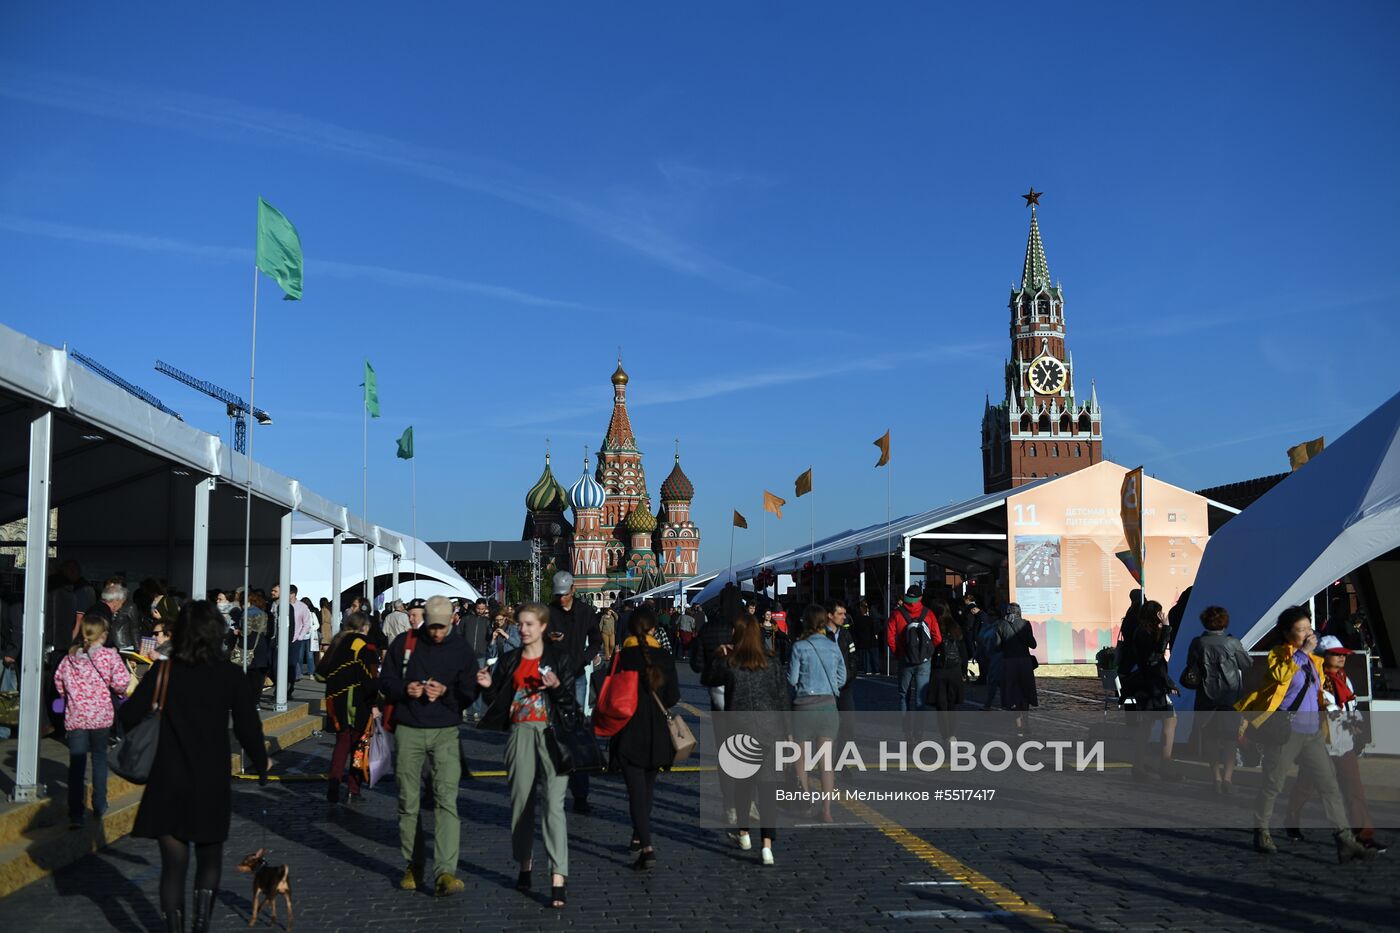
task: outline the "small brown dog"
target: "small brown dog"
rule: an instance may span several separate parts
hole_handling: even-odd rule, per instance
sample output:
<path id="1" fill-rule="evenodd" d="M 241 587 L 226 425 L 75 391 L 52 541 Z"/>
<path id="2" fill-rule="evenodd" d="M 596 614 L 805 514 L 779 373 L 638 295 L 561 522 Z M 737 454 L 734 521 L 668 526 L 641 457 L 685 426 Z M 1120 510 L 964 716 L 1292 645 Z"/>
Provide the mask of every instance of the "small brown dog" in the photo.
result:
<path id="1" fill-rule="evenodd" d="M 277 920 L 277 910 L 276 897 L 280 894 L 285 901 L 287 916 L 286 929 L 291 931 L 293 919 L 289 879 L 289 865 L 269 865 L 266 860 L 267 850 L 261 848 L 247 856 L 237 867 L 238 872 L 253 874 L 253 896 L 249 927 L 255 926 L 263 905 L 271 905 L 271 920 L 275 924 Z"/>

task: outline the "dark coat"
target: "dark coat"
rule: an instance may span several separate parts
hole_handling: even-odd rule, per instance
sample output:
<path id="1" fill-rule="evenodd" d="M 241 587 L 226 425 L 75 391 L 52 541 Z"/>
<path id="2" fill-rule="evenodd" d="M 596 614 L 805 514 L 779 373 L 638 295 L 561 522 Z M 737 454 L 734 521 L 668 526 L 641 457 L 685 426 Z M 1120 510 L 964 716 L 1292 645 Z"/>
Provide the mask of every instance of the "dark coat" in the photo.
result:
<path id="1" fill-rule="evenodd" d="M 124 728 L 133 728 L 150 709 L 160 665 L 170 665 L 166 709 L 162 712 L 160 738 L 150 778 L 143 795 L 132 833 L 136 837 L 151 838 L 168 835 L 187 842 L 202 843 L 222 842 L 228 838 L 231 812 L 229 719 L 232 715 L 233 731 L 256 772 L 266 771 L 268 762 L 255 694 L 239 668 L 223 660 L 201 665 L 190 665 L 177 660 L 161 661 L 144 677 L 131 698 L 118 711 Z"/>
<path id="2" fill-rule="evenodd" d="M 733 639 L 733 622 L 723 623 L 716 617 L 707 622 L 700 630 L 697 639 L 699 646 L 698 650 L 701 658 L 701 682 L 704 687 L 716 687 L 724 684 L 728 668 L 718 656 L 718 649 L 722 646 L 731 644 Z"/>
<path id="3" fill-rule="evenodd" d="M 465 640 L 459 634 L 451 632 L 439 643 L 432 641 L 425 626 L 418 631 L 412 652 L 406 664 L 404 658 L 409 631 L 397 636 L 385 654 L 380 670 L 379 686 L 386 698 L 394 705 L 393 724 L 419 728 L 454 728 L 460 725 L 463 711 L 472 705 L 480 691 L 476 681 L 478 660 Z M 448 688 L 438 700 L 431 700 L 424 694 L 415 699 L 407 694 L 407 685 L 430 678 Z"/>
<path id="4" fill-rule="evenodd" d="M 1243 693 L 1244 681 L 1251 669 L 1252 661 L 1248 652 L 1237 638 L 1223 631 L 1208 631 L 1193 639 L 1188 648 L 1186 668 L 1196 667 L 1202 671 L 1203 681 L 1195 692 L 1194 710 L 1233 710 L 1236 702 Z"/>
<path id="5" fill-rule="evenodd" d="M 485 688 L 482 695 L 487 708 L 478 725 L 481 729 L 508 731 L 512 725 L 510 711 L 514 696 L 513 676 L 519 665 L 524 647 L 513 649 L 500 657 L 491 671 L 492 682 L 490 687 Z M 540 665 L 550 667 L 559 679 L 559 686 L 547 691 L 551 719 L 581 715 L 575 696 L 575 677 L 566 651 L 557 645 L 545 643 Z"/>
<path id="6" fill-rule="evenodd" d="M 638 679 L 638 705 L 635 714 L 611 740 L 609 746 L 610 770 L 619 770 L 624 765 L 650 770 L 671 769 L 675 755 L 663 707 L 668 710 L 681 700 L 674 660 L 663 648 L 648 646 L 646 657 L 653 668 L 661 672 L 662 680 L 655 695 L 660 701 L 660 706 L 655 700 L 643 672 Z M 616 671 L 644 671 L 643 651 L 635 643 L 620 650 Z"/>
<path id="7" fill-rule="evenodd" d="M 586 666 L 601 653 L 602 640 L 598 612 L 591 604 L 584 600 L 575 598 L 570 609 L 565 611 L 557 597 L 549 606 L 550 617 L 546 637 L 549 642 L 563 648 L 571 660 L 571 673 L 576 677 L 582 674 Z M 562 638 L 556 641 L 552 636 L 562 633 Z"/>
<path id="8" fill-rule="evenodd" d="M 367 640 L 366 636 L 359 633 L 343 633 L 332 641 L 325 664 L 326 704 L 326 731 L 337 732 L 346 730 L 361 735 L 365 730 L 378 692 L 378 652 Z"/>

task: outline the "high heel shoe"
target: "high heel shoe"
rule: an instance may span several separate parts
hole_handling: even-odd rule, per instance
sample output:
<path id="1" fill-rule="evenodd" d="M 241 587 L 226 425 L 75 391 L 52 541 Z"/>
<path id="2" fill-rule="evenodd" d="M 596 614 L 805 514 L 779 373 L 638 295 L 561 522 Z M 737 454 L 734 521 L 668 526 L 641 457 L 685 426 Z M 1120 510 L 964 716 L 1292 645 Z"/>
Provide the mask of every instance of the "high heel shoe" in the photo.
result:
<path id="1" fill-rule="evenodd" d="M 653 869 L 656 864 L 656 856 L 653 849 L 648 851 L 642 851 L 633 866 L 634 870 L 643 871 Z"/>
<path id="2" fill-rule="evenodd" d="M 556 909 L 562 909 L 566 904 L 566 881 L 564 884 L 554 885 L 551 886 L 551 908 Z"/>
<path id="3" fill-rule="evenodd" d="M 519 871 L 515 887 L 519 891 L 529 891 L 532 886 L 532 866 L 528 868 L 524 868 Z"/>

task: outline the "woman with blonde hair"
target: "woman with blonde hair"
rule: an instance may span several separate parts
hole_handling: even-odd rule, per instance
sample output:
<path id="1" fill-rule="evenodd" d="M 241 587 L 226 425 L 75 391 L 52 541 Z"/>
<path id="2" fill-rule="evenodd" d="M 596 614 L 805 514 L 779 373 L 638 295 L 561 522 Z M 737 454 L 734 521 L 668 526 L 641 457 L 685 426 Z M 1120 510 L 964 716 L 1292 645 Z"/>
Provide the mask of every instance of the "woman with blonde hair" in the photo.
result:
<path id="1" fill-rule="evenodd" d="M 69 829 L 81 828 L 84 817 L 85 776 L 88 754 L 92 756 L 92 809 L 99 822 L 107 808 L 107 764 L 108 732 L 114 721 L 113 693 L 125 694 L 130 678 L 129 671 L 116 649 L 105 647 L 108 630 L 107 619 L 89 612 L 80 624 L 79 639 L 60 662 L 54 676 L 57 693 L 62 698 L 66 733 L 70 754 L 68 786 Z"/>
<path id="2" fill-rule="evenodd" d="M 482 667 L 476 675 L 487 707 L 477 727 L 507 732 L 505 759 L 510 790 L 512 854 L 519 867 L 516 889 L 527 892 L 531 887 L 535 810 L 540 804 L 545 849 L 552 870 L 550 906 L 559 910 L 565 906 L 568 869 L 568 843 L 564 801 L 569 776 L 557 772 L 548 749 L 546 730 L 553 724 L 581 715 L 575 695 L 573 665 L 565 648 L 544 638 L 550 617 L 548 606 L 528 601 L 516 613 L 521 646 L 502 655 L 493 668 Z"/>

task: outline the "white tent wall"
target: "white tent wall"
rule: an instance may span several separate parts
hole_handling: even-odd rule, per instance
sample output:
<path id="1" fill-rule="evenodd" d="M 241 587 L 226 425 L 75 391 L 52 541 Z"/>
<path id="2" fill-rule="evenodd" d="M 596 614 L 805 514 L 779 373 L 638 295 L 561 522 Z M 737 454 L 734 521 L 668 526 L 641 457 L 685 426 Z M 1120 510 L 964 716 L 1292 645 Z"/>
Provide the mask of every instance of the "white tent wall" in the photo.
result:
<path id="1" fill-rule="evenodd" d="M 1199 614 L 1209 604 L 1227 608 L 1232 618 L 1231 629 L 1250 647 L 1265 635 L 1283 607 L 1304 603 L 1335 581 L 1400 546 L 1400 397 L 1398 393 L 1218 531 L 1207 546 L 1177 642 L 1184 647 L 1201 629 Z M 1174 653 L 1171 670 L 1178 675 L 1185 659 L 1185 650 Z"/>
<path id="2" fill-rule="evenodd" d="M 460 576 L 425 542 L 402 538 L 394 538 L 404 550 L 398 569 L 401 582 L 399 596 L 406 600 L 416 596 L 420 599 L 440 594 L 456 598 L 478 599 L 481 594 Z M 298 586 L 300 595 L 309 597 L 316 603 L 321 597 L 332 598 L 332 529 L 305 516 L 297 515 L 293 521 L 292 583 Z M 357 538 L 343 544 L 342 593 L 360 587 L 364 580 L 364 546 Z M 393 553 L 384 547 L 375 547 L 373 572 L 376 580 L 375 593 L 388 593 L 393 572 Z"/>

